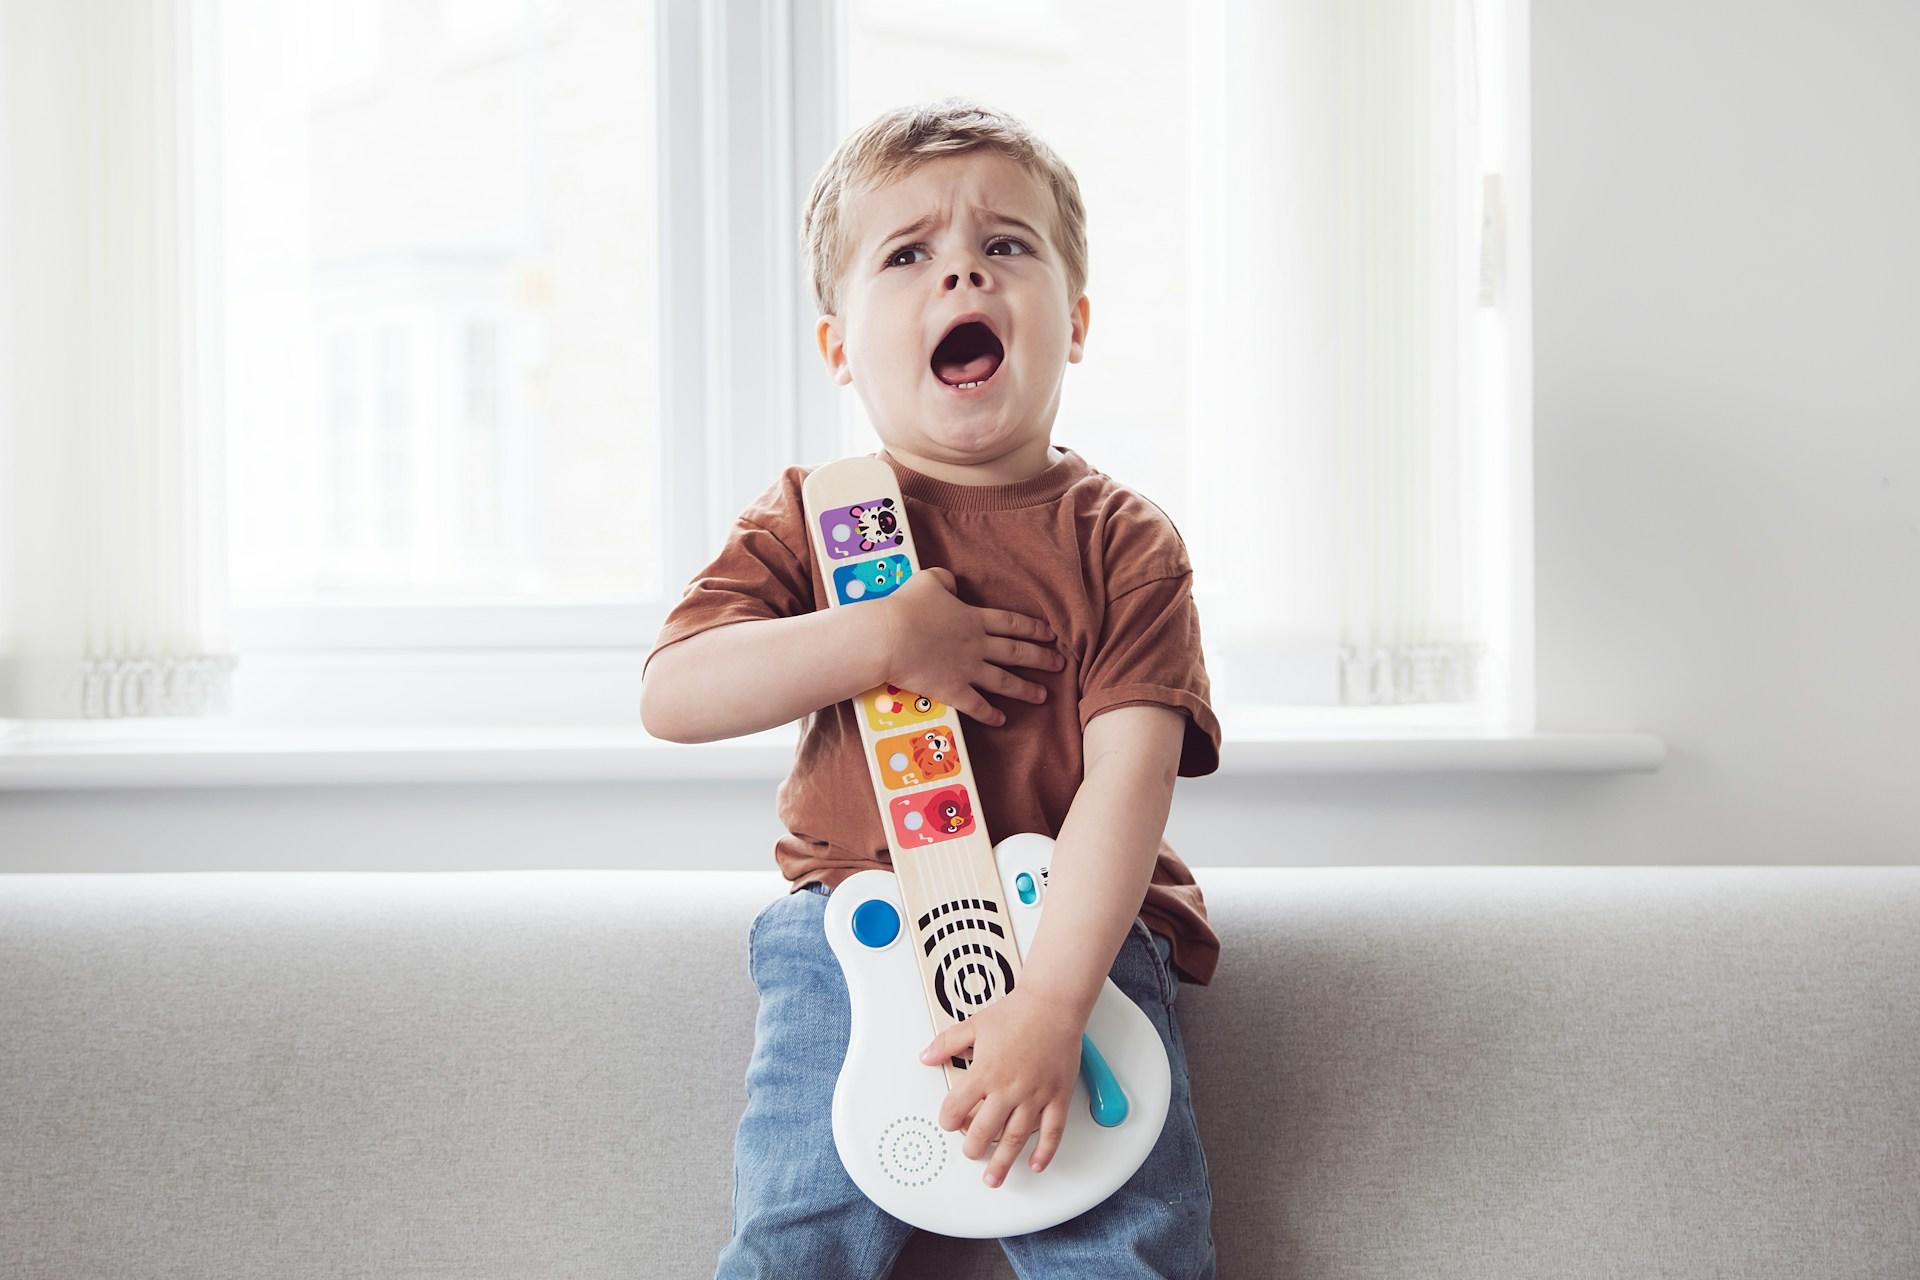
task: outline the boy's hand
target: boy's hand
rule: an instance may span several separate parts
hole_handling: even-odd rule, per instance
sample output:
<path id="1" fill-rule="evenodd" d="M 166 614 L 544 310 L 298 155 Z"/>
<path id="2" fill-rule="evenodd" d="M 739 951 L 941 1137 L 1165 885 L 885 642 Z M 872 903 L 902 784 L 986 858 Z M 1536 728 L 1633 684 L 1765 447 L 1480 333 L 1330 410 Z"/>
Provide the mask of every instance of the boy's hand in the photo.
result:
<path id="1" fill-rule="evenodd" d="M 949 570 L 940 567 L 921 569 L 882 603 L 890 682 L 944 703 L 986 725 L 1002 725 L 1006 716 L 974 689 L 1020 697 L 1037 704 L 1045 699 L 1044 687 L 1016 677 L 1001 667 L 1022 666 L 1058 671 L 1065 661 L 1052 647 L 1056 640 L 1046 622 L 1024 614 L 966 604 L 954 594 L 955 580 Z"/>
<path id="2" fill-rule="evenodd" d="M 973 1045 L 972 1064 L 961 1083 L 948 1093 L 937 1118 L 942 1130 L 968 1129 L 963 1150 L 968 1159 L 979 1160 L 994 1143 L 998 1143 L 983 1179 L 996 1188 L 1036 1128 L 1041 1134 L 1029 1167 L 1043 1172 L 1061 1142 L 1079 1068 L 1083 1024 L 1077 1024 L 1072 1010 L 1019 986 L 934 1038 L 922 1055 L 922 1061 L 933 1066 Z"/>

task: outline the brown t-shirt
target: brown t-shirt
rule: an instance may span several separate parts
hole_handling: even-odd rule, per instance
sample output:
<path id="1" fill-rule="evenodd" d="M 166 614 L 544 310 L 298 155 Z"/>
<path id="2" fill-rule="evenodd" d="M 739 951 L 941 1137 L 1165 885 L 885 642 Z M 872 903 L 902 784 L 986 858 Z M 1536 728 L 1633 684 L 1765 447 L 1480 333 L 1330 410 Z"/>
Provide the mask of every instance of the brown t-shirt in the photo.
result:
<path id="1" fill-rule="evenodd" d="M 1042 618 L 1052 627 L 1064 669 L 1011 668 L 1014 674 L 1048 689 L 1041 704 L 983 690 L 1007 718 L 1002 727 L 967 719 L 964 729 L 990 843 L 1017 832 L 1038 832 L 1056 840 L 1083 776 L 1083 730 L 1093 714 L 1143 702 L 1171 707 L 1188 717 L 1178 774 L 1196 778 L 1217 769 L 1221 732 L 1212 708 L 1186 546 L 1170 518 L 1153 502 L 1091 467 L 1079 453 L 1061 446 L 1063 456 L 1038 475 L 1012 484 L 973 486 L 944 482 L 910 469 L 883 449 L 876 454 L 896 471 L 920 566 L 948 568 L 961 601 Z M 793 890 L 817 879 L 831 888 L 859 870 L 890 867 L 890 851 L 872 790 L 853 699 L 804 716 L 794 763 L 777 796 L 778 816 L 788 832 L 775 843 L 775 861 Z M 812 467 L 789 466 L 737 519 L 719 555 L 698 573 L 665 620 L 648 660 L 666 646 L 724 624 L 805 614 L 830 607 L 804 523 L 801 483 Z M 1219 946 L 1193 875 L 1163 838 L 1139 916 L 1171 941 L 1171 963 L 1183 980 L 1205 986 L 1216 968 Z"/>

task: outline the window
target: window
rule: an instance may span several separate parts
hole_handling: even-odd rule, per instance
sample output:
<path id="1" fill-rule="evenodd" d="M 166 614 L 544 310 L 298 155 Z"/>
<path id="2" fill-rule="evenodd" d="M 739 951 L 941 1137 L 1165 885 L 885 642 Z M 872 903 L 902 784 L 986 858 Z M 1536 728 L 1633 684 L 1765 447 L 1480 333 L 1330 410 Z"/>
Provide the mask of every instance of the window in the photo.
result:
<path id="1" fill-rule="evenodd" d="M 658 177 L 653 154 L 658 120 L 651 9 L 611 0 L 317 6 L 298 0 L 219 5 L 218 94 L 222 163 L 206 175 L 219 194 L 218 295 L 225 318 L 232 603 L 239 609 L 591 605 L 657 600 L 665 587 L 659 535 Z M 382 644 L 378 616 L 353 642 Z"/>
<path id="2" fill-rule="evenodd" d="M 1505 466 L 1516 452 L 1515 386 L 1523 359 L 1525 293 L 1507 288 L 1504 192 L 1515 155 L 1508 26 L 1525 8 L 1502 0 L 1214 0 L 1185 7 L 1135 0 L 1085 6 L 1050 3 L 971 6 L 963 23 L 934 0 L 847 0 L 847 91 L 851 124 L 898 104 L 958 93 L 1013 112 L 1042 134 L 1073 168 L 1088 210 L 1090 327 L 1085 361 L 1067 368 L 1053 437 L 1152 497 L 1178 524 L 1193 556 L 1216 705 L 1229 733 L 1295 726 L 1526 725 L 1531 704 L 1510 695 L 1526 639 L 1512 633 L 1524 564 Z M 873 439 L 863 420 L 848 445 Z"/>
<path id="3" fill-rule="evenodd" d="M 207 281 L 223 317 L 232 571 L 242 710 L 300 719 L 637 721 L 638 672 L 661 618 L 737 512 L 784 465 L 874 448 L 858 397 L 824 377 L 796 235 L 812 175 L 849 128 L 902 103 L 961 93 L 1020 115 L 1073 165 L 1089 209 L 1091 327 L 1086 360 L 1067 369 L 1054 436 L 1167 509 L 1191 547 L 1217 706 L 1230 735 L 1294 728 L 1531 727 L 1524 0 L 1032 3 L 981 0 L 961 20 L 930 0 L 809 0 L 721 5 L 574 0 L 202 4 L 219 32 L 206 95 L 221 146 L 206 172 L 220 220 Z M 381 679 L 363 675 L 396 649 L 421 651 Z"/>

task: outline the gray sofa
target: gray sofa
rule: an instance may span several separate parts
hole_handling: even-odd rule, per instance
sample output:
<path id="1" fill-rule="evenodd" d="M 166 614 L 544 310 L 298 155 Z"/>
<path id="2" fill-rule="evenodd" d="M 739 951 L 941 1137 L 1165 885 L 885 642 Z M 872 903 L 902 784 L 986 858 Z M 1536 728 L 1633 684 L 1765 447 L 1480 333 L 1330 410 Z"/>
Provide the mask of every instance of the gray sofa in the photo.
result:
<path id="1" fill-rule="evenodd" d="M 16 1280 L 140 1277 L 696 1277 L 709 1276 L 729 1225 L 730 1148 L 754 1024 L 746 926 L 781 887 L 770 873 L 563 872 L 0 875 L 0 1275 Z M 1223 1277 L 1917 1277 L 1920 1265 L 1920 868 L 1379 868 L 1198 870 L 1226 950 L 1213 987 L 1183 987 L 1178 1003 L 1211 1172 Z M 916 1235 L 898 1276 L 1010 1276 L 996 1243 Z"/>

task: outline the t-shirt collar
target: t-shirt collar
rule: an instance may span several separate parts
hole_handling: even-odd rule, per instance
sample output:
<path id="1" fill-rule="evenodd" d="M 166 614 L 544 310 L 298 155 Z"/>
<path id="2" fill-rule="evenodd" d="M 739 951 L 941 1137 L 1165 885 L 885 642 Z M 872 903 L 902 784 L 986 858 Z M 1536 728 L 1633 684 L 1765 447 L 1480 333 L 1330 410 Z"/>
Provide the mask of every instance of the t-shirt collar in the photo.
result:
<path id="1" fill-rule="evenodd" d="M 1091 471 L 1083 457 L 1069 447 L 1057 444 L 1063 455 L 1040 473 L 1021 481 L 997 485 L 968 485 L 939 480 L 906 466 L 883 447 L 877 454 L 895 470 L 902 496 L 955 512 L 995 511 L 1040 505 L 1056 500 L 1073 484 Z"/>

